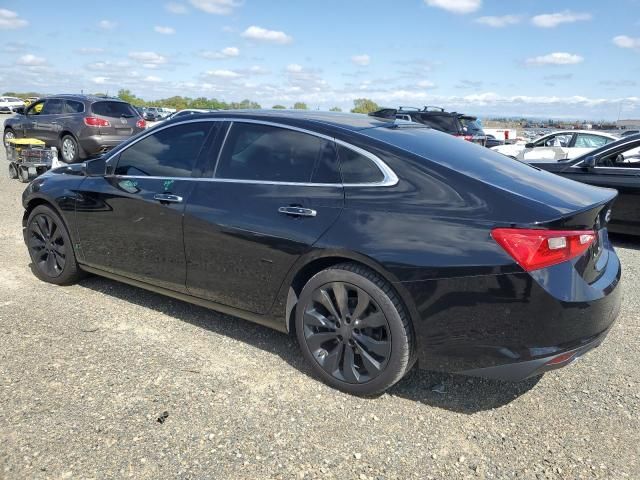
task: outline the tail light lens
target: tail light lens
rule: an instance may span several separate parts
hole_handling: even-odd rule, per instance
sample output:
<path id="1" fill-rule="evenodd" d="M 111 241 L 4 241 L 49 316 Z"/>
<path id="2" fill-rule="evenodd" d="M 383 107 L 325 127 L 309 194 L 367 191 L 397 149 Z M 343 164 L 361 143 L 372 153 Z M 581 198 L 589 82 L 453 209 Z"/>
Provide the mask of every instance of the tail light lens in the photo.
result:
<path id="1" fill-rule="evenodd" d="M 461 138 L 467 141 L 471 141 L 473 140 L 473 136 L 471 135 L 467 135 L 457 134 L 456 137 Z"/>
<path id="2" fill-rule="evenodd" d="M 492 237 L 521 267 L 527 271 L 531 271 L 552 266 L 576 258 L 585 252 L 595 240 L 596 234 L 593 230 L 581 231 L 570 231 L 500 228 L 492 229 Z"/>
<path id="3" fill-rule="evenodd" d="M 110 125 L 109 121 L 100 118 L 94 117 L 85 117 L 84 120 L 85 125 L 92 127 L 109 127 Z"/>
<path id="4" fill-rule="evenodd" d="M 138 128 L 145 129 L 146 127 L 146 122 L 145 120 L 141 118 L 136 123 L 136 127 Z"/>

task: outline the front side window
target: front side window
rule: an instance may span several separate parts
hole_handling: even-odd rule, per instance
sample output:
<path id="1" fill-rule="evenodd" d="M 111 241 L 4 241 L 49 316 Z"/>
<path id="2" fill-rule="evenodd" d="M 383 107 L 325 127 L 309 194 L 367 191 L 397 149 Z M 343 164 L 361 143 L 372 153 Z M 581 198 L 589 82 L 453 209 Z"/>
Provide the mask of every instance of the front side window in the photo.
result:
<path id="1" fill-rule="evenodd" d="M 45 100 L 34 103 L 27 111 L 27 115 L 38 115 L 42 113 L 44 105 L 45 105 Z"/>
<path id="2" fill-rule="evenodd" d="M 198 122 L 173 126 L 159 131 L 146 137 L 127 148 L 121 153 L 115 171 L 115 175 L 136 176 L 181 177 L 190 177 L 203 144 L 212 126 L 212 122 Z"/>
<path id="3" fill-rule="evenodd" d="M 232 124 L 218 162 L 215 174 L 215 178 L 243 180 L 305 183 L 312 182 L 321 183 L 319 179 L 324 177 L 325 173 L 314 173 L 316 166 L 332 154 L 332 142 L 306 133 L 268 125 L 236 122 Z"/>
<path id="4" fill-rule="evenodd" d="M 84 106 L 82 102 L 71 100 L 66 100 L 64 103 L 63 109 L 64 113 L 80 113 L 84 111 Z"/>

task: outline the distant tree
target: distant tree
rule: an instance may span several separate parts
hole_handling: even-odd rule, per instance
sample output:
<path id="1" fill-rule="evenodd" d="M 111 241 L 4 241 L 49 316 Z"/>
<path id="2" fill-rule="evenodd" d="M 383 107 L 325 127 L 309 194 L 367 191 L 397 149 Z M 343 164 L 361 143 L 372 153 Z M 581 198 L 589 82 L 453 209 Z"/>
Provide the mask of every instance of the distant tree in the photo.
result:
<path id="1" fill-rule="evenodd" d="M 144 105 L 146 101 L 134 95 L 130 90 L 126 89 L 119 89 L 117 97 L 133 105 Z"/>
<path id="2" fill-rule="evenodd" d="M 286 107 L 282 105 L 278 104 L 275 105 L 271 108 L 274 109 L 286 109 Z"/>
<path id="3" fill-rule="evenodd" d="M 293 109 L 306 110 L 308 110 L 308 107 L 306 103 L 302 102 L 297 102 L 293 105 Z"/>
<path id="4" fill-rule="evenodd" d="M 335 112 L 342 112 L 342 109 L 339 107 L 335 106 L 331 108 L 330 111 Z"/>
<path id="5" fill-rule="evenodd" d="M 350 111 L 353 113 L 362 113 L 367 114 L 375 111 L 381 108 L 373 101 L 369 99 L 365 98 L 354 99 L 354 108 Z"/>

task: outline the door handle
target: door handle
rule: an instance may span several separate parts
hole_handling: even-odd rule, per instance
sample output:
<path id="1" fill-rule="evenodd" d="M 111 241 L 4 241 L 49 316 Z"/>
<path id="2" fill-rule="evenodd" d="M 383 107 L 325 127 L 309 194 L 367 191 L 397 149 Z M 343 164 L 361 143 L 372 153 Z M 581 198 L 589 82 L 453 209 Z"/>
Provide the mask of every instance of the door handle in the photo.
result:
<path id="1" fill-rule="evenodd" d="M 183 198 L 177 195 L 169 194 L 155 194 L 154 196 L 154 200 L 156 200 L 162 203 L 181 203 L 183 200 Z"/>
<path id="2" fill-rule="evenodd" d="M 289 215 L 294 216 L 315 217 L 317 213 L 315 210 L 311 209 L 293 206 L 289 206 L 285 207 L 280 207 L 277 212 Z"/>

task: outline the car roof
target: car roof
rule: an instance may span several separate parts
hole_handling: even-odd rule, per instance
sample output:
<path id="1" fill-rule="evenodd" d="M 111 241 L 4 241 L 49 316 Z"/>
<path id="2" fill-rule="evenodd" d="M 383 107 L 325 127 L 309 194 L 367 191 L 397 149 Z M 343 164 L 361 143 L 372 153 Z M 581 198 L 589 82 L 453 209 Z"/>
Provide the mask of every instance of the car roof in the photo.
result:
<path id="1" fill-rule="evenodd" d="M 318 124 L 326 126 L 349 130 L 356 131 L 383 126 L 388 126 L 394 123 L 394 119 L 384 119 L 361 114 L 296 110 L 287 110 L 277 109 L 275 110 L 227 110 L 207 113 L 203 113 L 199 118 L 225 118 L 252 119 L 268 121 L 283 121 L 287 123 L 303 123 Z"/>
<path id="2" fill-rule="evenodd" d="M 47 95 L 49 96 L 39 98 L 39 100 L 51 98 L 62 98 L 83 101 L 95 102 L 100 101 L 115 101 L 124 103 L 128 103 L 123 100 L 119 98 L 115 97 L 96 95 L 74 94 L 57 94 L 55 95 Z"/>
<path id="3" fill-rule="evenodd" d="M 561 134 L 569 134 L 580 133 L 593 135 L 602 136 L 616 140 L 621 137 L 606 132 L 590 130 L 556 130 L 558 131 L 553 131 L 545 134 L 539 137 L 540 138 L 544 136 L 554 135 Z"/>

